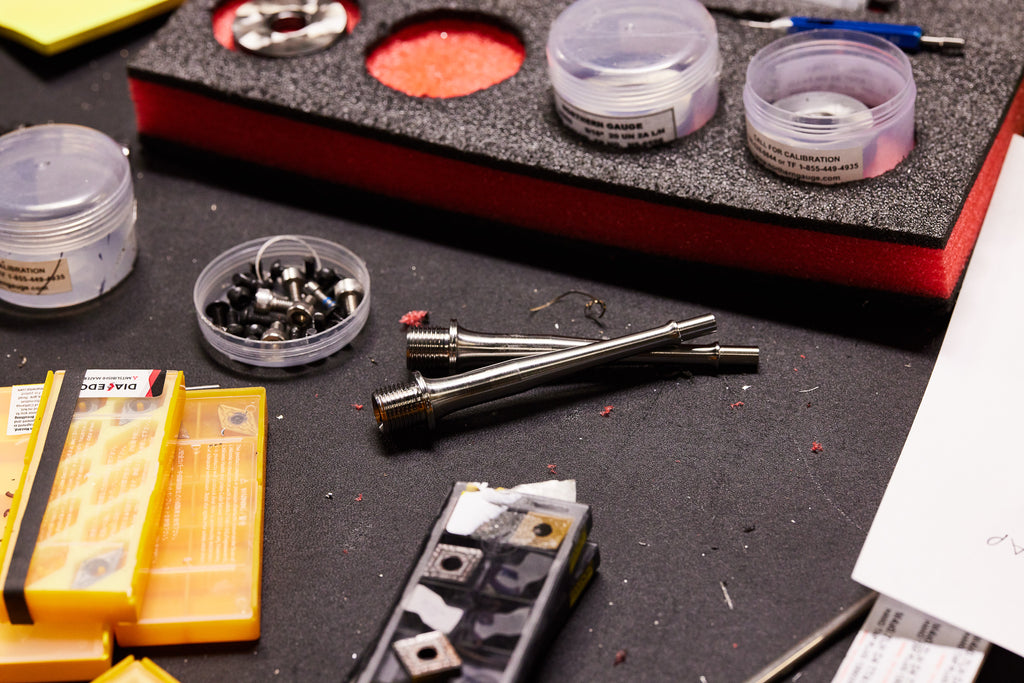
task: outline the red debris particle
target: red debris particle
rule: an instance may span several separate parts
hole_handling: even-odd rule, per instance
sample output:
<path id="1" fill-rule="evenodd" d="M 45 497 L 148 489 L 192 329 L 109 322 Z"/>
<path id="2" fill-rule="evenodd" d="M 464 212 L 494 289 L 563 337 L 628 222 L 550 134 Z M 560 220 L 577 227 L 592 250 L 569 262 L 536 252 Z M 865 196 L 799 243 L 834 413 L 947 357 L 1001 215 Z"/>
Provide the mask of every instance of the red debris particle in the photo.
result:
<path id="1" fill-rule="evenodd" d="M 822 452 L 823 448 L 822 444 L 814 440 L 811 445 L 811 451 L 815 453 Z"/>
<path id="2" fill-rule="evenodd" d="M 356 411 L 361 410 L 364 408 L 364 404 L 358 404 L 354 403 L 349 405 L 355 409 Z"/>
<path id="3" fill-rule="evenodd" d="M 628 653 L 626 649 L 621 649 L 616 652 L 613 664 L 613 666 L 617 666 L 626 662 L 627 657 Z"/>
<path id="4" fill-rule="evenodd" d="M 603 417 L 608 417 L 614 408 L 614 405 L 607 405 L 601 410 L 600 415 Z"/>
<path id="5" fill-rule="evenodd" d="M 421 327 L 427 320 L 430 312 L 423 310 L 414 310 L 408 312 L 401 317 L 399 322 L 405 325 L 413 327 Z"/>
<path id="6" fill-rule="evenodd" d="M 739 648 L 738 647 L 738 643 L 734 643 L 736 642 L 732 643 L 732 647 L 735 649 Z"/>
<path id="7" fill-rule="evenodd" d="M 349 551 L 346 549 L 342 549 L 342 553 L 347 555 Z"/>
<path id="8" fill-rule="evenodd" d="M 806 356 L 804 354 L 800 354 L 799 358 L 800 357 L 802 359 L 806 359 Z"/>
<path id="9" fill-rule="evenodd" d="M 730 404 L 730 408 L 735 409 L 741 407 L 745 405 L 745 403 L 741 401 L 740 401 L 735 402 Z"/>
<path id="10" fill-rule="evenodd" d="M 798 372 L 799 371 L 798 368 L 794 367 L 793 370 L 794 372 Z"/>
<path id="11" fill-rule="evenodd" d="M 547 464 L 547 468 L 550 474 L 556 475 L 557 473 L 556 468 L 556 464 Z"/>
<path id="12" fill-rule="evenodd" d="M 363 500 L 363 496 L 360 492 L 355 498 L 355 502 L 356 500 L 358 502 Z"/>
<path id="13" fill-rule="evenodd" d="M 812 405 L 811 401 L 810 403 L 809 401 L 806 405 L 807 408 L 810 408 Z"/>

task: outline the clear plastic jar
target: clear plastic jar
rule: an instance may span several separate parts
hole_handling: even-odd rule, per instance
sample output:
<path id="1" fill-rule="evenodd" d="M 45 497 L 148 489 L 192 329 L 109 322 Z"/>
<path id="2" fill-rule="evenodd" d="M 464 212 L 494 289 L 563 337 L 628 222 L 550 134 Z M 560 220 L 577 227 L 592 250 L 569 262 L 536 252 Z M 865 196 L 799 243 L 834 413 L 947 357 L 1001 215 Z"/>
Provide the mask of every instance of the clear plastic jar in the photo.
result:
<path id="1" fill-rule="evenodd" d="M 623 147 L 643 147 L 666 143 L 695 131 L 708 122 L 717 110 L 719 77 L 721 64 L 715 20 L 697 0 L 640 0 L 632 3 L 619 0 L 578 0 L 565 9 L 551 25 L 547 46 L 547 59 L 558 115 L 565 125 L 592 141 Z"/>
<path id="2" fill-rule="evenodd" d="M 914 120 L 916 89 L 909 59 L 899 48 L 884 39 L 862 32 L 837 29 L 822 29 L 788 35 L 759 50 L 749 64 L 743 96 L 746 116 L 748 147 L 756 160 L 780 175 L 807 182 L 833 184 L 877 176 L 895 167 L 914 147 Z"/>
<path id="3" fill-rule="evenodd" d="M 193 301 L 201 334 L 220 360 L 225 359 L 246 365 L 267 368 L 285 368 L 307 364 L 326 358 L 348 344 L 362 329 L 368 319 L 371 301 L 369 272 L 363 260 L 342 245 L 312 236 L 281 235 L 257 239 L 240 244 L 214 258 L 199 275 L 193 288 Z M 262 264 L 277 260 L 287 264 L 300 264 L 310 255 L 315 256 L 321 265 L 335 269 L 340 276 L 355 278 L 363 288 L 362 296 L 353 313 L 336 324 L 310 336 L 280 341 L 264 341 L 234 335 L 217 325 L 207 314 L 208 305 L 224 299 L 232 284 L 232 276 L 249 270 L 259 256 Z"/>
<path id="4" fill-rule="evenodd" d="M 135 229 L 135 204 L 130 167 L 122 146 L 103 133 L 81 125 L 49 124 L 25 128 L 0 136 L 0 299 L 22 307 L 47 309 L 65 307 L 92 300 L 115 286 L 131 272 L 137 252 Z"/>

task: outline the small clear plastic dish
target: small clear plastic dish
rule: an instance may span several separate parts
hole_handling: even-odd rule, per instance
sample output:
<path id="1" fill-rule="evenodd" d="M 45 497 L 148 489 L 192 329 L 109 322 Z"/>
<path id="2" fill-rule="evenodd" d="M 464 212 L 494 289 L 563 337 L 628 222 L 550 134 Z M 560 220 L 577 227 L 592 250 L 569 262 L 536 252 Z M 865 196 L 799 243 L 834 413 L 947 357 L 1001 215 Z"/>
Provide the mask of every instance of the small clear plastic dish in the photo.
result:
<path id="1" fill-rule="evenodd" d="M 198 276 L 192 293 L 200 332 L 215 354 L 248 366 L 267 368 L 288 368 L 313 363 L 327 358 L 352 341 L 360 332 L 368 319 L 371 302 L 370 279 L 365 261 L 342 245 L 316 237 L 300 235 L 279 235 L 256 239 L 238 245 L 214 258 Z M 234 287 L 236 274 L 253 274 L 254 267 L 261 280 L 275 261 L 302 269 L 307 258 L 315 258 L 316 269 L 332 268 L 341 279 L 354 279 L 360 286 L 361 296 L 351 313 L 306 336 L 270 341 L 235 334 L 213 320 L 209 312 L 212 304 L 228 301 L 228 291 Z"/>

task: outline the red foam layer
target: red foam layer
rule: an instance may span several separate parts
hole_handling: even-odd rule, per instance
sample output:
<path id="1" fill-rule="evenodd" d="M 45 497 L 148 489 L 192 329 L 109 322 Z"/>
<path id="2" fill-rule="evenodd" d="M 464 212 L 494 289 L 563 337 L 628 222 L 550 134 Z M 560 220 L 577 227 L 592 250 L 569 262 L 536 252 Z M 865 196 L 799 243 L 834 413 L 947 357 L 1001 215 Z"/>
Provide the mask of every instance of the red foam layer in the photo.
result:
<path id="1" fill-rule="evenodd" d="M 938 249 L 870 240 L 731 218 L 590 190 L 419 151 L 229 103 L 189 91 L 134 77 L 130 81 L 139 132 L 221 154 L 424 204 L 586 240 L 689 260 L 796 277 L 937 298 L 949 298 L 956 286 L 981 227 L 1012 133 L 1024 130 L 1024 87 L 1017 93 L 945 247 Z"/>

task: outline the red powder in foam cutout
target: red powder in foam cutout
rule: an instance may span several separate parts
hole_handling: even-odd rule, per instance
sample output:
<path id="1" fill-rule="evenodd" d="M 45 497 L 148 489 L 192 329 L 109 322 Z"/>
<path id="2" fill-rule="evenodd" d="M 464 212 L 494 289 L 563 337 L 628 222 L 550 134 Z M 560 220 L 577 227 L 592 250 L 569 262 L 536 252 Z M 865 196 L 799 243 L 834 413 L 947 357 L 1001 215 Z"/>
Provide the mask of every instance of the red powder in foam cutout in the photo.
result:
<path id="1" fill-rule="evenodd" d="M 448 98 L 462 96 L 487 88 L 509 78 L 519 70 L 525 56 L 525 51 L 520 41 L 507 31 L 487 23 L 462 19 L 448 18 L 425 21 L 401 29 L 390 36 L 372 52 L 366 62 L 368 71 L 379 81 L 394 89 L 416 97 Z"/>
<path id="2" fill-rule="evenodd" d="M 231 50 L 239 50 L 235 44 L 232 26 L 235 18 L 238 7 L 248 0 L 227 0 L 218 5 L 214 10 L 212 16 L 212 28 L 215 39 L 224 47 Z M 360 19 L 360 11 L 358 5 L 353 0 L 344 0 L 340 3 L 346 8 L 347 18 L 345 33 L 351 33 Z"/>

